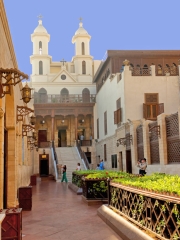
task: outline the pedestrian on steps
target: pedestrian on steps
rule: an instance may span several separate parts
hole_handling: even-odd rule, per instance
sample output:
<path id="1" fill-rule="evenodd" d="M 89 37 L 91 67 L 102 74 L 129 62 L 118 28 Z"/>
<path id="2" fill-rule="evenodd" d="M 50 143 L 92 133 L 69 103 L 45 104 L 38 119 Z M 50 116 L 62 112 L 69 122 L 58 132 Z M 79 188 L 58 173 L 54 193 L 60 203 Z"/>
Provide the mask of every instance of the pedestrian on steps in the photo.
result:
<path id="1" fill-rule="evenodd" d="M 64 180 L 67 184 L 68 181 L 66 176 L 66 172 L 67 168 L 65 164 L 62 168 L 63 168 L 63 175 L 61 181 L 62 183 Z"/>
<path id="2" fill-rule="evenodd" d="M 80 171 L 81 170 L 80 163 L 78 163 L 77 166 L 76 171 Z"/>

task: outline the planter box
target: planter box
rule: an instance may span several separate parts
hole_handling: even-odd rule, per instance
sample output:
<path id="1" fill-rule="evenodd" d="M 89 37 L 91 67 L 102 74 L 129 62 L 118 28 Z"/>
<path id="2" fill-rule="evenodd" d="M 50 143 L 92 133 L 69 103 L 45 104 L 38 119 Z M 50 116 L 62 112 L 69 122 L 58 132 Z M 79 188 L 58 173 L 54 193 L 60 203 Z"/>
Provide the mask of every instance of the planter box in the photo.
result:
<path id="1" fill-rule="evenodd" d="M 30 184 L 31 186 L 36 185 L 36 177 L 37 179 L 36 175 L 32 175 L 30 178 L 31 182 L 30 180 Z"/>
<path id="2" fill-rule="evenodd" d="M 107 202 L 108 199 L 107 194 L 108 190 L 107 185 L 107 179 L 87 179 L 84 177 L 82 177 L 82 182 L 83 196 L 83 200 L 95 202 Z M 104 187 L 101 187 L 101 183 L 102 185 Z"/>
<path id="3" fill-rule="evenodd" d="M 2 220 L 1 231 L 1 239 L 4 240 L 22 240 L 22 209 L 20 208 L 15 208 L 11 209 L 8 209 L 0 210 L 0 213 L 2 213 L 6 215 L 3 221 Z"/>
<path id="4" fill-rule="evenodd" d="M 32 186 L 28 186 L 24 187 L 20 187 L 18 193 L 19 207 L 23 209 L 21 210 L 26 210 L 31 211 L 32 207 Z"/>
<path id="5" fill-rule="evenodd" d="M 111 182 L 108 188 L 108 201 L 109 207 L 120 214 L 120 215 L 125 217 L 132 222 L 149 231 L 156 235 L 160 239 L 180 239 L 180 228 L 179 230 L 180 222 L 180 198 L 147 191 L 139 189 L 118 184 Z"/>

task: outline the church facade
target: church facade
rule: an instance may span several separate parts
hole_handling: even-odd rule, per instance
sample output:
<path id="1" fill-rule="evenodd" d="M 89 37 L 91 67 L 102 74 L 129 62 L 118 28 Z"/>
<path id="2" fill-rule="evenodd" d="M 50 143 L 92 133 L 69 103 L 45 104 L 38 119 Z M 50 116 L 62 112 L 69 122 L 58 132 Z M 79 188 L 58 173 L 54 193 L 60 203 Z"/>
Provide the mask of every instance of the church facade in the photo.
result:
<path id="1" fill-rule="evenodd" d="M 91 148 L 92 139 L 94 138 L 94 118 L 93 109 L 96 99 L 96 85 L 93 81 L 93 78 L 101 62 L 102 61 L 93 60 L 93 58 L 90 54 L 90 41 L 91 37 L 83 27 L 83 23 L 79 22 L 79 27 L 72 38 L 72 42 L 75 46 L 75 54 L 72 58 L 72 62 L 67 62 L 63 60 L 59 62 L 53 62 L 48 50 L 48 44 L 50 40 L 50 36 L 42 24 L 42 20 L 39 20 L 39 24 L 31 36 L 31 40 L 33 44 L 33 53 L 30 59 L 32 66 L 31 84 L 34 89 L 34 102 L 35 112 L 37 119 L 36 127 L 38 134 L 39 147 L 47 147 L 50 141 L 54 141 L 56 147 L 63 147 L 74 146 L 76 140 L 80 140 L 80 136 L 83 136 L 83 146 L 88 146 Z"/>

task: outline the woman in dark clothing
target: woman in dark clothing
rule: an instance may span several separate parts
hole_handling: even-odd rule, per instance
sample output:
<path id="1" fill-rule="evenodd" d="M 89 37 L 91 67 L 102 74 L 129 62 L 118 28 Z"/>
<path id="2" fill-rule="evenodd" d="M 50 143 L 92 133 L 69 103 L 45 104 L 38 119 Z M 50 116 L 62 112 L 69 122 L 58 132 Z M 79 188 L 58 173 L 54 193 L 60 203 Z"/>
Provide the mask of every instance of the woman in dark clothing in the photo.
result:
<path id="1" fill-rule="evenodd" d="M 67 184 L 68 181 L 66 175 L 66 168 L 67 170 L 66 165 L 65 165 L 61 168 L 63 168 L 63 174 L 61 182 L 65 181 Z"/>

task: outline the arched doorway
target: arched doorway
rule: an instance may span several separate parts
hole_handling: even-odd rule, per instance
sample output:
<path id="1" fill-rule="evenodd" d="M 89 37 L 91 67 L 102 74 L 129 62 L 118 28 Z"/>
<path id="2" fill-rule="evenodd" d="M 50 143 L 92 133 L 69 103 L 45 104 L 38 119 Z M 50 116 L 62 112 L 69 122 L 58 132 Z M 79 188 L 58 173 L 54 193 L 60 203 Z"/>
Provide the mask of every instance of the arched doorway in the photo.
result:
<path id="1" fill-rule="evenodd" d="M 90 102 L 90 93 L 89 89 L 85 88 L 84 90 L 83 88 L 82 95 L 83 102 Z"/>

